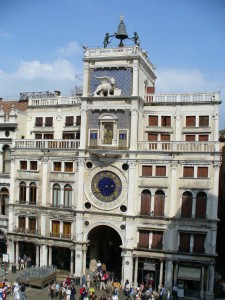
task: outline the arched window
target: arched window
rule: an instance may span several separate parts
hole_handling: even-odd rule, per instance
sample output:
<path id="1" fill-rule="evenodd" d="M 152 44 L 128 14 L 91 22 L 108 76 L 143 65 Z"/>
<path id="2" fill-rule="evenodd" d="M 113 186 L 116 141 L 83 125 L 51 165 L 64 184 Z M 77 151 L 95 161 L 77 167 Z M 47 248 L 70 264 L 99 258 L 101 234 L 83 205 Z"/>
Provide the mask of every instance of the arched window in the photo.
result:
<path id="1" fill-rule="evenodd" d="M 52 205 L 55 206 L 59 206 L 61 201 L 61 189 L 59 184 L 54 184 L 53 187 L 53 194 Z"/>
<path id="2" fill-rule="evenodd" d="M 4 188 L 1 191 L 1 214 L 3 215 L 7 215 L 8 213 L 8 207 L 7 205 L 9 201 L 9 194 L 8 189 Z"/>
<path id="3" fill-rule="evenodd" d="M 64 207 L 71 207 L 72 205 L 72 189 L 71 185 L 68 184 L 64 186 Z"/>
<path id="4" fill-rule="evenodd" d="M 26 183 L 24 182 L 20 182 L 19 189 L 19 203 L 26 203 Z"/>
<path id="5" fill-rule="evenodd" d="M 6 174 L 10 173 L 10 160 L 11 152 L 9 146 L 4 146 L 3 149 L 3 173 L 8 173 Z"/>
<path id="6" fill-rule="evenodd" d="M 205 192 L 199 192 L 196 197 L 196 205 L 195 218 L 199 218 L 203 219 L 206 218 L 207 201 L 207 196 Z"/>
<path id="7" fill-rule="evenodd" d="M 146 189 L 147 190 L 143 190 L 141 194 L 141 212 L 140 210 L 141 215 L 150 215 L 151 205 L 151 193 L 150 191 Z"/>
<path id="8" fill-rule="evenodd" d="M 191 218 L 192 216 L 192 203 L 193 197 L 191 192 L 187 191 L 185 191 L 182 196 L 181 214 L 181 217 L 184 218 Z"/>
<path id="9" fill-rule="evenodd" d="M 165 198 L 165 193 L 161 190 L 157 190 L 155 194 L 154 209 L 154 216 L 164 216 L 164 212 Z"/>
<path id="10" fill-rule="evenodd" d="M 35 183 L 33 181 L 31 184 L 30 182 L 29 189 L 29 204 L 36 205 L 37 193 L 37 187 Z"/>

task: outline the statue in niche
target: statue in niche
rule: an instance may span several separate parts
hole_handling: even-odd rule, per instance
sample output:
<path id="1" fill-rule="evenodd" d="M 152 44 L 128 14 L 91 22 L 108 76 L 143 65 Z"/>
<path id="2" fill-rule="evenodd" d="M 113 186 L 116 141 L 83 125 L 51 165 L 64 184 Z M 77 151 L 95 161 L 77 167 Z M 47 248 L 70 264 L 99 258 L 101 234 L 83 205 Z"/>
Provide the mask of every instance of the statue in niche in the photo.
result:
<path id="1" fill-rule="evenodd" d="M 111 125 L 107 125 L 109 126 L 105 126 L 104 135 L 104 144 L 112 144 L 113 134 L 113 130 Z"/>
<path id="2" fill-rule="evenodd" d="M 94 77 L 101 81 L 101 84 L 98 85 L 93 95 L 94 97 L 99 96 L 107 96 L 114 95 L 118 96 L 121 94 L 121 90 L 120 90 L 117 88 L 115 88 L 115 79 L 112 77 L 105 76 L 101 77 Z M 116 94 L 115 92 L 116 90 Z"/>

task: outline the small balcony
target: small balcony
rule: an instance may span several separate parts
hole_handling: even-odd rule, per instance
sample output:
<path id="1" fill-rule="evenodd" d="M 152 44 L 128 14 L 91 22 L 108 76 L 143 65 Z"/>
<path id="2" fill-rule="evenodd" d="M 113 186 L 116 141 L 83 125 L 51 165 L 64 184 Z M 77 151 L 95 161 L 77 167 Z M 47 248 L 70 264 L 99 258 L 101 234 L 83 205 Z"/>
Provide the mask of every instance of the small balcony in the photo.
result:
<path id="1" fill-rule="evenodd" d="M 49 150 L 50 149 L 78 149 L 80 145 L 80 140 L 66 140 L 46 139 L 42 140 L 32 139 L 33 140 L 27 139 L 23 139 L 19 140 L 14 140 L 12 147 L 16 149 L 39 149 L 43 151 L 45 149 Z"/>
<path id="2" fill-rule="evenodd" d="M 51 232 L 50 235 L 50 237 L 58 239 L 62 239 L 71 240 L 72 238 L 71 234 L 67 234 L 56 232 Z"/>

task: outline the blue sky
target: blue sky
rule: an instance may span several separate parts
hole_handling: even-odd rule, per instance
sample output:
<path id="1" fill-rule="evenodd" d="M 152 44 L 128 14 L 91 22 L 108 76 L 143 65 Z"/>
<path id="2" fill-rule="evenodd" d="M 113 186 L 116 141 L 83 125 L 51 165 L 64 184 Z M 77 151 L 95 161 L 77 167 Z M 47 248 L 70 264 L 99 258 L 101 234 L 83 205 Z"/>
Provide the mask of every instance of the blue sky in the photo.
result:
<path id="1" fill-rule="evenodd" d="M 75 83 L 75 75 L 83 74 L 83 55 L 82 44 L 91 47 L 102 47 L 106 31 L 113 34 L 117 30 L 121 15 L 123 15 L 128 35 L 132 37 L 135 30 L 139 33 L 142 48 L 147 50 L 150 59 L 156 67 L 157 80 L 156 85 L 156 92 L 202 92 L 221 91 L 221 101 L 222 99 L 220 128 L 225 128 L 225 9 L 225 0 L 219 0 L 82 0 L 0 0 L 0 97 L 6 99 L 19 99 L 20 92 L 61 90 L 63 95 L 70 95 Z M 114 39 L 110 45 L 115 46 L 119 43 Z"/>

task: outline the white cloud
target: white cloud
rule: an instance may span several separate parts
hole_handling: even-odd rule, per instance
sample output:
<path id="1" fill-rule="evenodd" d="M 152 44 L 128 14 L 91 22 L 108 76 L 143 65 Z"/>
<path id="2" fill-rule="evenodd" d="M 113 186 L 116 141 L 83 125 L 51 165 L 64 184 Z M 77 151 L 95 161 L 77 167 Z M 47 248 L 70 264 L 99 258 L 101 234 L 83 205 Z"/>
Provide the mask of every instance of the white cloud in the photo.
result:
<path id="1" fill-rule="evenodd" d="M 76 41 L 72 41 L 70 42 L 64 47 L 62 47 L 56 50 L 56 54 L 57 54 L 64 57 L 69 57 L 75 54 L 83 52 L 81 50 L 81 48 L 77 42 Z"/>

